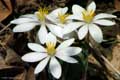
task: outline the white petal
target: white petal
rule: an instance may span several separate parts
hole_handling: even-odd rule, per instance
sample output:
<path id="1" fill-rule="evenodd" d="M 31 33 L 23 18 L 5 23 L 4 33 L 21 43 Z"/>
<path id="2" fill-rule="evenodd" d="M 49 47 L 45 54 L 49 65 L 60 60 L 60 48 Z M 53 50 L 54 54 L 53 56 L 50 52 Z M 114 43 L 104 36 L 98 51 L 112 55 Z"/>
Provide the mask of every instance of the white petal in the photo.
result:
<path id="1" fill-rule="evenodd" d="M 63 39 L 65 40 L 73 38 L 77 39 L 78 38 L 76 30 L 68 34 L 63 35 Z"/>
<path id="2" fill-rule="evenodd" d="M 22 23 L 24 24 L 20 24 L 16 26 L 13 28 L 13 32 L 26 32 L 31 30 L 37 25 L 39 24 L 37 23 Z"/>
<path id="3" fill-rule="evenodd" d="M 85 25 L 81 27 L 78 32 L 78 38 L 81 40 L 87 35 L 88 31 L 88 25 Z"/>
<path id="4" fill-rule="evenodd" d="M 58 14 L 65 14 L 68 10 L 68 8 L 66 7 L 62 8 L 58 8 L 54 10 L 50 13 L 47 15 L 53 17 L 58 17 Z"/>
<path id="5" fill-rule="evenodd" d="M 50 32 L 47 36 L 46 43 L 48 42 L 52 42 L 56 44 L 57 40 L 56 36 L 55 36 L 51 33 Z"/>
<path id="6" fill-rule="evenodd" d="M 35 69 L 34 73 L 37 74 L 41 72 L 46 66 L 50 58 L 51 57 L 48 57 L 46 58 L 39 63 Z"/>
<path id="7" fill-rule="evenodd" d="M 46 49 L 42 46 L 40 44 L 34 43 L 28 43 L 28 47 L 32 50 L 36 52 L 46 52 Z"/>
<path id="8" fill-rule="evenodd" d="M 20 18 L 29 18 L 34 20 L 35 21 L 39 21 L 38 17 L 34 14 L 28 14 L 20 16 Z"/>
<path id="9" fill-rule="evenodd" d="M 79 13 L 80 14 L 76 14 L 70 15 L 66 18 L 68 19 L 73 19 L 83 21 L 83 15 Z"/>
<path id="10" fill-rule="evenodd" d="M 53 15 L 46 15 L 46 18 L 53 23 L 57 23 L 58 21 L 57 17 L 56 17 Z"/>
<path id="11" fill-rule="evenodd" d="M 34 19 L 38 18 L 34 15 L 36 14 L 28 14 L 20 16 L 20 18 L 28 18 Z"/>
<path id="12" fill-rule="evenodd" d="M 37 22 L 35 20 L 28 18 L 19 18 L 14 20 L 13 20 L 9 23 L 15 24 L 19 24 L 32 22 Z"/>
<path id="13" fill-rule="evenodd" d="M 98 20 L 94 21 L 94 23 L 105 26 L 110 26 L 115 25 L 115 22 L 108 20 Z"/>
<path id="14" fill-rule="evenodd" d="M 89 30 L 90 34 L 96 42 L 101 43 L 103 40 L 103 36 L 102 32 L 100 28 L 94 24 L 90 24 L 92 25 L 89 25 Z"/>
<path id="15" fill-rule="evenodd" d="M 96 9 L 96 5 L 94 1 L 90 3 L 87 8 L 87 11 L 93 10 L 94 12 Z"/>
<path id="16" fill-rule="evenodd" d="M 38 37 L 42 45 L 43 44 L 47 41 L 46 40 L 48 33 L 46 28 L 45 25 L 41 25 L 40 30 L 38 32 Z"/>
<path id="17" fill-rule="evenodd" d="M 61 11 L 61 8 L 59 8 L 52 11 L 52 12 L 47 15 L 46 16 L 47 19 L 54 23 L 57 23 L 57 19 L 58 15 Z"/>
<path id="18" fill-rule="evenodd" d="M 76 63 L 79 62 L 75 59 L 69 56 L 65 56 L 57 54 L 55 56 L 64 61 L 70 63 Z"/>
<path id="19" fill-rule="evenodd" d="M 94 21 L 99 19 L 108 18 L 116 18 L 116 16 L 111 14 L 101 13 L 99 14 L 94 17 Z"/>
<path id="20" fill-rule="evenodd" d="M 56 25 L 51 24 L 47 24 L 47 26 L 52 33 L 58 37 L 61 38 L 63 37 L 62 30 L 64 30 L 60 27 Z"/>
<path id="21" fill-rule="evenodd" d="M 28 62 L 36 62 L 41 60 L 46 57 L 47 57 L 47 54 L 43 53 L 33 52 L 29 53 L 28 53 L 23 56 L 22 55 L 22 60 Z"/>
<path id="22" fill-rule="evenodd" d="M 60 64 L 55 57 L 52 57 L 50 61 L 49 67 L 50 69 L 51 74 L 57 79 L 59 79 L 61 76 L 62 70 L 61 69 L 61 65 Z"/>
<path id="23" fill-rule="evenodd" d="M 66 40 L 59 45 L 56 49 L 58 51 L 65 48 L 70 47 L 68 46 L 72 45 L 72 43 L 73 43 L 75 39 L 73 37 L 72 39 Z"/>
<path id="24" fill-rule="evenodd" d="M 63 7 L 65 8 L 58 8 L 51 12 L 50 14 L 46 15 L 46 18 L 52 22 L 55 23 L 59 22 L 58 21 L 58 16 L 59 14 L 63 15 L 68 11 L 68 7 Z"/>
<path id="25" fill-rule="evenodd" d="M 61 50 L 56 53 L 57 54 L 59 54 L 65 56 L 73 56 L 78 54 L 83 50 L 81 48 L 77 47 L 68 47 L 66 48 Z"/>
<path id="26" fill-rule="evenodd" d="M 73 14 L 78 15 L 82 14 L 83 11 L 85 11 L 85 9 L 78 5 L 73 5 L 72 10 Z"/>
<path id="27" fill-rule="evenodd" d="M 67 13 L 68 9 L 68 7 L 65 7 L 61 9 L 61 14 L 63 14 Z"/>
<path id="28" fill-rule="evenodd" d="M 68 24 L 64 27 L 63 32 L 63 34 L 67 34 L 75 30 L 84 24 L 86 23 L 83 22 L 73 22 Z"/>

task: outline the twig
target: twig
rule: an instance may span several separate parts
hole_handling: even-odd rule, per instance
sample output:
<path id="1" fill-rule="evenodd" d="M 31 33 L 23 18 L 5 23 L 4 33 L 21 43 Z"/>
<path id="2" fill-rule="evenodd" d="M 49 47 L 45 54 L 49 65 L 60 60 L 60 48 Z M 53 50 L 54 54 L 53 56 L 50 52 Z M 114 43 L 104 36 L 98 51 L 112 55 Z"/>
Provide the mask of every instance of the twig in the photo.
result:
<path id="1" fill-rule="evenodd" d="M 3 28 L 5 25 L 0 22 L 0 26 Z"/>
<path id="2" fill-rule="evenodd" d="M 118 76 L 120 76 L 120 72 L 109 62 L 108 59 L 103 56 L 105 52 L 103 53 L 103 51 L 101 52 L 101 50 L 100 49 L 103 48 L 91 38 L 90 38 L 90 46 L 91 46 L 91 48 L 93 48 L 95 55 L 100 58 L 98 59 L 95 57 L 100 63 L 103 66 L 108 70 L 112 71 L 113 73 L 117 73 Z M 110 75 L 112 75 L 113 78 L 116 79 L 116 77 L 115 76 L 114 77 L 112 73 L 109 73 Z M 112 70 L 108 69 L 106 65 L 107 64 Z M 102 61 L 99 60 L 102 59 Z M 104 63 L 106 63 L 105 65 Z M 103 64 L 104 64 L 104 65 Z M 108 73 L 108 72 L 107 72 Z"/>
<path id="3" fill-rule="evenodd" d="M 120 75 L 120 72 L 107 60 L 109 59 L 106 59 L 102 54 L 101 57 L 109 66 L 110 67 L 119 75 Z"/>
<path id="4" fill-rule="evenodd" d="M 0 34 L 1 33 L 8 28 L 11 24 L 8 24 L 8 25 L 4 27 L 4 28 L 0 30 Z"/>

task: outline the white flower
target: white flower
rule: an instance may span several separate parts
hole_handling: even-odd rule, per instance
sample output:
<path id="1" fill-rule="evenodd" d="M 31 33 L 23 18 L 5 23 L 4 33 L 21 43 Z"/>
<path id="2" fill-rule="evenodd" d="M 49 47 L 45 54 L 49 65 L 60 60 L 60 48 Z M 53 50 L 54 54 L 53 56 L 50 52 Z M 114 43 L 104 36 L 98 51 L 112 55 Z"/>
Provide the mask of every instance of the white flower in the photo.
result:
<path id="1" fill-rule="evenodd" d="M 72 20 L 68 19 L 70 15 L 70 14 L 67 13 L 68 9 L 68 7 L 63 7 L 65 8 L 58 8 L 54 10 L 48 15 L 46 16 L 47 18 L 48 19 L 55 24 L 49 24 L 49 25 L 51 29 L 51 30 L 55 30 L 52 28 L 57 27 L 58 27 L 63 31 L 63 28 L 66 27 L 67 29 L 68 26 L 73 28 L 74 30 L 74 28 L 78 28 L 81 24 L 81 22 L 73 22 Z M 62 38 L 67 39 L 71 37 L 69 36 L 73 33 L 69 34 L 68 34 L 64 36 L 64 34 Z M 61 32 L 59 31 L 55 34 L 61 34 Z M 68 29 L 71 31 L 69 32 L 73 32 L 71 30 L 73 29 Z M 73 27 L 73 26 L 74 26 L 75 27 Z M 62 32 L 62 33 L 63 33 L 64 32 Z"/>
<path id="2" fill-rule="evenodd" d="M 78 54 L 81 52 L 81 48 L 77 47 L 73 47 L 69 46 L 74 42 L 74 39 L 73 38 L 65 41 L 63 42 L 56 48 L 56 37 L 50 33 L 49 33 L 47 37 L 46 46 L 45 48 L 39 44 L 35 43 L 28 43 L 28 47 L 33 51 L 35 52 L 31 52 L 27 54 L 26 54 L 22 57 L 22 61 L 23 60 L 27 62 L 35 62 L 40 61 L 36 68 L 35 69 L 34 73 L 37 74 L 43 70 L 46 66 L 48 63 L 49 61 L 49 69 L 51 73 L 54 77 L 58 79 L 59 78 L 61 77 L 62 71 L 61 66 L 57 59 L 56 58 L 56 57 L 66 62 L 71 63 L 75 63 L 79 62 L 75 59 L 71 57 Z"/>
<path id="3" fill-rule="evenodd" d="M 15 24 L 17 24 L 16 27 L 13 28 L 13 32 L 26 32 L 32 30 L 34 28 L 36 27 L 34 26 L 40 25 L 40 28 L 38 32 L 39 39 L 42 44 L 44 44 L 46 40 L 46 37 L 48 33 L 48 31 L 46 27 L 48 27 L 48 28 L 50 31 L 51 32 L 55 34 L 56 36 L 61 37 L 62 37 L 62 34 L 57 34 L 62 32 L 60 28 L 56 27 L 50 28 L 52 26 L 49 26 L 49 22 L 46 17 L 48 15 L 48 11 L 47 8 L 38 8 L 40 9 L 33 14 L 29 14 L 20 16 L 20 18 L 16 19 L 11 21 L 10 23 Z"/>
<path id="4" fill-rule="evenodd" d="M 68 13 L 67 15 L 68 8 L 66 7 L 62 8 L 58 8 L 54 10 L 48 15 L 47 14 L 47 18 L 55 24 L 57 25 L 61 25 L 62 27 L 62 23 L 64 25 L 65 24 L 69 22 L 70 21 L 66 18 L 70 15 Z"/>
<path id="5" fill-rule="evenodd" d="M 79 21 L 77 22 L 81 22 L 81 25 L 79 27 L 81 27 L 78 32 L 78 36 L 80 40 L 84 38 L 87 34 L 89 32 L 92 37 L 95 41 L 99 43 L 102 42 L 103 38 L 103 34 L 100 28 L 95 24 L 106 26 L 111 26 L 115 24 L 116 23 L 109 20 L 107 19 L 112 18 L 116 18 L 116 16 L 110 14 L 102 13 L 95 15 L 96 5 L 94 2 L 91 2 L 87 8 L 88 9 L 85 9 L 78 5 L 73 5 L 72 9 L 73 15 L 69 16 L 69 19 L 73 19 Z M 72 26 L 65 27 L 63 33 L 66 34 L 71 32 L 72 31 L 77 29 L 78 27 L 74 27 L 74 25 Z"/>

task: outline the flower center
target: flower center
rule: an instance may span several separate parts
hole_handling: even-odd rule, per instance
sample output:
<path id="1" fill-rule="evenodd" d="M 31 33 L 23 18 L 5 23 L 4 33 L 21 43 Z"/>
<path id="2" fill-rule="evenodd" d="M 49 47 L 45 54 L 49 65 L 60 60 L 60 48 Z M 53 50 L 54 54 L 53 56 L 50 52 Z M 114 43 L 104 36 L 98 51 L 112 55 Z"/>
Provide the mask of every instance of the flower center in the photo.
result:
<path id="1" fill-rule="evenodd" d="M 92 22 L 93 19 L 95 14 L 93 10 L 86 11 L 86 10 L 82 12 L 83 18 L 85 21 L 85 22 L 89 23 Z"/>
<path id="2" fill-rule="evenodd" d="M 63 14 L 59 13 L 58 16 L 58 20 L 59 18 L 60 23 L 65 24 L 67 20 L 66 17 L 70 16 L 68 15 L 70 14 Z"/>
<path id="3" fill-rule="evenodd" d="M 38 9 L 37 16 L 40 21 L 45 21 L 45 15 L 49 14 L 48 13 L 48 9 L 46 8 L 39 7 L 41 8 Z"/>
<path id="4" fill-rule="evenodd" d="M 55 43 L 49 42 L 47 44 L 46 42 L 46 47 L 48 48 L 46 48 L 48 55 L 53 56 L 54 56 L 54 55 L 56 51 L 55 46 L 56 46 Z"/>

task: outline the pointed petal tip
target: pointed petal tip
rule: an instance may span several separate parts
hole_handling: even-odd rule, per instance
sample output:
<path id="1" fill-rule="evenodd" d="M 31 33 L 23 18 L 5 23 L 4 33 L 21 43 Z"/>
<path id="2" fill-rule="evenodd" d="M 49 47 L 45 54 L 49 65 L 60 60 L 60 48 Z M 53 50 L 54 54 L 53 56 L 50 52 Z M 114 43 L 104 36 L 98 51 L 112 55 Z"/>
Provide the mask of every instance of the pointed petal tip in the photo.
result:
<path id="1" fill-rule="evenodd" d="M 35 75 L 39 73 L 38 71 L 34 70 L 34 73 Z"/>
<path id="2" fill-rule="evenodd" d="M 99 20 L 94 21 L 95 24 L 97 24 L 105 26 L 112 26 L 116 24 L 114 21 L 107 20 L 103 19 Z"/>
<path id="3" fill-rule="evenodd" d="M 106 19 L 113 18 L 117 18 L 117 16 L 110 14 L 105 13 L 102 13 L 98 14 L 95 16 L 93 20 L 96 21 L 94 20 Z"/>
<path id="4" fill-rule="evenodd" d="M 57 79 L 59 79 L 60 78 L 62 73 L 62 69 L 60 64 L 56 58 L 54 57 L 52 57 L 50 62 L 50 66 L 49 66 L 51 74 Z"/>
<path id="5" fill-rule="evenodd" d="M 78 47 L 79 51 L 80 54 L 82 50 L 82 48 Z"/>
<path id="6" fill-rule="evenodd" d="M 93 1 L 89 4 L 95 6 L 96 6 L 95 2 Z"/>
<path id="7" fill-rule="evenodd" d="M 14 27 L 12 31 L 14 32 L 17 32 Z"/>
<path id="8" fill-rule="evenodd" d="M 96 5 L 94 1 L 92 1 L 91 4 Z"/>
<path id="9" fill-rule="evenodd" d="M 93 24 L 90 25 L 93 27 L 89 27 L 89 31 L 91 36 L 97 43 L 101 43 L 103 40 L 103 35 L 102 31 L 97 25 Z"/>
<path id="10" fill-rule="evenodd" d="M 44 68 L 45 70 L 45 66 L 46 67 L 48 62 L 49 62 L 50 57 L 48 57 L 46 58 L 40 62 L 39 63 L 36 68 L 35 67 L 34 73 L 37 74 L 43 71 Z"/>
<path id="11" fill-rule="evenodd" d="M 98 41 L 96 40 L 94 40 L 98 43 L 102 43 L 104 41 L 102 39 Z"/>
<path id="12" fill-rule="evenodd" d="M 21 31 L 15 27 L 14 27 L 12 31 L 16 33 L 19 32 L 28 32 L 26 31 Z"/>
<path id="13" fill-rule="evenodd" d="M 72 40 L 74 43 L 75 39 L 76 38 L 71 38 L 71 42 Z"/>
<path id="14" fill-rule="evenodd" d="M 24 62 L 25 58 L 23 55 L 21 58 Z"/>
<path id="15" fill-rule="evenodd" d="M 68 7 L 64 7 L 64 9 L 68 10 Z"/>
<path id="16" fill-rule="evenodd" d="M 9 22 L 12 24 L 14 24 L 14 20 L 13 20 Z"/>
<path id="17" fill-rule="evenodd" d="M 47 39 L 48 32 L 45 25 L 41 25 L 41 26 L 37 34 L 39 39 L 40 43 L 43 44 L 46 42 L 46 37 Z"/>
<path id="18" fill-rule="evenodd" d="M 75 40 L 75 38 L 72 38 L 68 40 L 71 42 L 72 44 Z M 66 39 L 66 41 L 67 41 L 67 40 Z"/>
<path id="19" fill-rule="evenodd" d="M 88 33 L 88 25 L 85 25 L 81 27 L 78 32 L 78 36 L 79 40 L 81 40 L 85 38 Z"/>
<path id="20" fill-rule="evenodd" d="M 58 51 L 62 49 L 66 48 L 73 44 L 73 43 L 75 39 L 73 38 L 66 40 L 61 43 L 56 49 Z"/>
<path id="21" fill-rule="evenodd" d="M 52 42 L 56 44 L 57 40 L 56 36 L 50 32 L 49 32 L 47 36 L 47 38 L 46 42 Z"/>
<path id="22" fill-rule="evenodd" d="M 85 9 L 81 6 L 76 4 L 72 6 L 72 10 L 73 14 L 77 14 L 77 15 L 81 14 L 81 11 L 82 13 Z"/>
<path id="23" fill-rule="evenodd" d="M 35 43 L 28 43 L 27 45 L 29 49 L 33 50 L 31 51 L 40 52 L 46 52 L 46 50 L 42 45 Z"/>
<path id="24" fill-rule="evenodd" d="M 95 11 L 96 9 L 96 5 L 94 1 L 93 1 L 88 5 L 87 10 L 91 10 Z"/>

